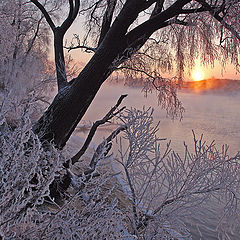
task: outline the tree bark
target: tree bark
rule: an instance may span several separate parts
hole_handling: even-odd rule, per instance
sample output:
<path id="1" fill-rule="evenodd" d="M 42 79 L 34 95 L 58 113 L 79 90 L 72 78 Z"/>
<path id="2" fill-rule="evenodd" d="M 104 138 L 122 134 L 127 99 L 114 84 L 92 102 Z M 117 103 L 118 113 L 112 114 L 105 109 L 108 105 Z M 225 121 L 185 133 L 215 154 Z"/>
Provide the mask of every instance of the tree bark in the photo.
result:
<path id="1" fill-rule="evenodd" d="M 67 86 L 67 79 L 65 67 L 64 53 L 63 50 L 63 39 L 64 35 L 59 27 L 54 30 L 54 43 L 55 61 L 56 71 L 58 88 L 59 90 Z"/>
<path id="2" fill-rule="evenodd" d="M 39 137 L 42 142 L 46 141 L 49 142 L 53 141 L 56 147 L 61 149 L 63 147 L 70 136 L 74 129 L 85 113 L 97 92 L 100 86 L 94 85 L 92 89 L 88 88 L 88 85 L 83 83 L 83 87 L 79 89 L 78 93 L 75 92 L 72 86 L 68 86 L 62 89 L 57 95 L 54 99 L 52 103 L 47 110 L 35 125 L 34 124 L 33 130 Z"/>
<path id="3" fill-rule="evenodd" d="M 46 141 L 49 142 L 53 141 L 56 147 L 61 149 L 66 143 L 77 125 L 84 115 L 98 91 L 103 82 L 105 81 L 111 72 L 111 64 L 118 53 L 118 49 L 115 44 L 122 45 L 114 40 L 111 48 L 110 40 L 105 42 L 107 43 L 101 45 L 99 49 L 76 79 L 71 81 L 68 85 L 60 90 L 49 107 L 33 128 L 34 132 L 39 135 L 42 142 Z"/>

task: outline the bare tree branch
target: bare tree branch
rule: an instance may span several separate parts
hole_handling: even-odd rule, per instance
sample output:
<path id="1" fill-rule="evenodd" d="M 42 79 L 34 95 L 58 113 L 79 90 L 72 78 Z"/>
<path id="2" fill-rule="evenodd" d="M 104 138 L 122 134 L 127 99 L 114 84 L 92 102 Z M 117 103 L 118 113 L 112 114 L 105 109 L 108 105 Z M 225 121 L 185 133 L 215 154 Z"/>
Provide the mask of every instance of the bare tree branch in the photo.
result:
<path id="1" fill-rule="evenodd" d="M 181 13 L 183 14 L 187 14 L 198 13 L 205 12 L 208 10 L 206 8 L 202 7 L 198 8 L 186 9 L 182 9 Z"/>
<path id="2" fill-rule="evenodd" d="M 156 3 L 151 15 L 151 17 L 152 17 L 160 13 L 163 9 L 163 5 L 165 1 L 166 0 L 158 0 Z"/>
<path id="3" fill-rule="evenodd" d="M 122 46 L 122 52 L 120 52 L 115 61 L 113 65 L 116 65 L 112 67 L 117 67 L 127 59 L 128 59 L 140 49 L 145 43 L 150 36 L 157 30 L 165 27 L 170 25 L 171 24 L 176 23 L 180 24 L 180 22 L 173 19 L 173 18 L 177 16 L 181 13 L 183 6 L 184 6 L 192 0 L 184 0 L 182 1 L 177 1 L 168 8 L 165 10 L 156 14 L 152 14 L 152 15 L 149 20 L 146 21 L 136 27 L 124 36 L 124 42 L 125 45 Z M 161 8 L 160 4 L 157 9 Z M 186 24 L 182 22 L 181 22 L 181 24 Z"/>
<path id="4" fill-rule="evenodd" d="M 107 33 L 110 28 L 114 11 L 117 3 L 117 0 L 107 0 L 107 6 L 103 19 L 102 24 L 101 31 L 98 43 L 98 47 L 99 46 Z"/>
<path id="5" fill-rule="evenodd" d="M 155 31 L 168 25 L 166 21 L 174 17 L 179 15 L 181 13 L 183 6 L 184 6 L 192 0 L 184 0 L 180 1 L 178 0 L 167 9 L 151 17 L 151 18 L 135 28 L 127 34 L 126 38 L 128 43 L 131 43 L 128 45 L 133 45 L 134 42 L 138 42 L 137 40 L 142 38 L 142 39 L 146 36 L 147 38 L 152 35 Z"/>
<path id="6" fill-rule="evenodd" d="M 55 26 L 55 25 L 52 20 L 48 13 L 42 4 L 37 1 L 39 0 L 29 0 L 38 7 L 43 14 L 45 18 L 52 30 L 53 31 L 54 31 L 56 27 Z"/>
<path id="7" fill-rule="evenodd" d="M 80 0 L 75 0 L 73 3 L 73 0 L 69 0 L 69 12 L 68 16 L 64 21 L 61 26 L 57 27 L 54 24 L 51 18 L 47 12 L 43 5 L 36 0 L 31 0 L 31 2 L 37 6 L 41 11 L 45 17 L 52 30 L 54 34 L 54 40 L 55 60 L 56 70 L 58 89 L 59 91 L 68 85 L 66 71 L 64 55 L 63 48 L 63 41 L 64 35 L 71 25 L 76 18 L 79 11 L 80 5 Z"/>
<path id="8" fill-rule="evenodd" d="M 76 19 L 78 11 L 79 11 L 80 5 L 80 0 L 75 0 L 75 3 L 73 3 L 73 0 L 69 0 L 69 7 L 70 7 L 68 16 L 65 20 L 60 27 L 64 33 L 65 32 L 66 32 L 72 24 L 75 19 Z"/>
<path id="9" fill-rule="evenodd" d="M 90 167 L 92 170 L 95 166 L 96 167 L 97 162 L 96 162 L 99 158 L 99 156 L 103 153 L 101 152 L 104 146 L 107 146 L 107 151 L 108 152 L 104 151 L 104 157 L 109 152 L 111 145 L 109 145 L 112 140 L 122 131 L 126 130 L 128 126 L 127 127 L 127 124 L 121 126 L 114 131 L 100 144 L 96 150 L 94 155 L 90 163 Z"/>
<path id="10" fill-rule="evenodd" d="M 127 95 L 121 95 L 117 102 L 115 106 L 111 108 L 109 112 L 100 120 L 96 121 L 91 128 L 89 133 L 84 143 L 84 144 L 78 153 L 73 156 L 69 162 L 69 160 L 63 165 L 67 168 L 69 167 L 69 163 L 75 164 L 81 157 L 86 151 L 96 131 L 99 126 L 104 124 L 114 117 L 115 116 L 120 112 L 126 108 L 124 107 L 122 108 L 116 112 L 115 111 L 119 106 L 125 97 L 127 97 Z"/>
<path id="11" fill-rule="evenodd" d="M 85 49 L 85 52 L 89 53 L 90 52 L 96 52 L 97 49 L 92 47 L 82 45 L 79 45 L 75 46 L 68 46 L 70 47 L 64 46 L 64 48 L 68 50 L 69 53 L 71 50 L 80 49 Z"/>
<path id="12" fill-rule="evenodd" d="M 215 8 L 210 5 L 204 0 L 197 0 L 197 2 L 199 2 L 203 7 L 207 9 L 212 16 L 218 21 L 228 30 L 239 40 L 240 40 L 240 36 L 238 32 L 230 25 L 224 20 L 224 18 L 219 15 L 219 11 L 224 7 L 221 6 L 220 10 L 218 11 L 215 9 L 217 8 Z"/>

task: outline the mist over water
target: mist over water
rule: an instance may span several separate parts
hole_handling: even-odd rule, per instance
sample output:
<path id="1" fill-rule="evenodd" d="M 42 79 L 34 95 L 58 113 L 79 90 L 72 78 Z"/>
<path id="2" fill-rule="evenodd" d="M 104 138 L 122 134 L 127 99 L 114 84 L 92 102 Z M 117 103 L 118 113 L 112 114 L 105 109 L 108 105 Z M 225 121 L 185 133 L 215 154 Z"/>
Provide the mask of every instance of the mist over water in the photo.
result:
<path id="1" fill-rule="evenodd" d="M 158 106 L 157 93 L 154 92 L 145 97 L 140 87 L 128 87 L 126 86 L 106 83 L 102 87 L 92 105 L 85 116 L 85 123 L 93 122 L 103 117 L 116 102 L 121 94 L 128 94 L 128 97 L 123 101 L 122 106 L 132 107 L 142 109 L 144 105 L 146 108 L 151 107 L 155 108 L 154 117 L 155 124 L 160 120 L 159 133 L 159 137 L 171 140 L 171 145 L 172 149 L 181 155 L 184 151 L 183 141 L 188 144 L 190 150 L 193 149 L 193 136 L 192 131 L 193 129 L 198 139 L 203 133 L 204 139 L 209 145 L 214 139 L 219 150 L 225 144 L 229 145 L 229 155 L 235 155 L 240 149 L 240 123 L 239 119 L 240 107 L 240 91 L 235 87 L 228 86 L 225 88 L 205 90 L 193 89 L 183 89 L 179 91 L 178 96 L 183 104 L 185 111 L 182 121 L 176 120 L 172 120 L 166 116 L 166 111 L 162 109 Z M 211 200 L 199 215 L 199 219 L 193 219 L 189 218 L 188 224 L 194 239 L 217 239 L 217 235 L 216 228 L 220 212 L 220 208 Z M 103 138 L 108 136 L 110 132 L 116 128 L 116 125 L 101 126 L 93 140 L 97 144 L 101 142 Z M 76 134 L 81 137 L 86 137 L 88 131 L 77 131 Z M 230 235 L 231 239 L 239 239 L 239 236 Z"/>
<path id="2" fill-rule="evenodd" d="M 134 88 L 121 85 L 111 84 L 108 83 L 103 85 L 84 118 L 85 122 L 93 122 L 103 117 L 112 106 L 114 106 L 121 94 L 128 94 L 128 97 L 123 101 L 122 106 L 132 107 L 141 109 L 145 106 L 146 108 L 151 107 L 155 108 L 154 115 L 154 120 L 156 123 L 160 120 L 159 133 L 159 137 L 171 140 L 171 145 L 174 150 L 180 153 L 184 150 L 183 145 L 184 140 L 191 148 L 193 141 L 192 129 L 196 135 L 199 139 L 202 133 L 205 140 L 210 144 L 214 139 L 218 148 L 225 144 L 229 145 L 229 154 L 236 154 L 240 149 L 240 124 L 239 120 L 240 104 L 240 91 L 227 90 L 211 90 L 203 92 L 199 92 L 189 91 L 185 89 L 179 91 L 178 96 L 182 102 L 185 109 L 182 121 L 178 120 L 180 119 L 172 120 L 166 116 L 166 111 L 162 109 L 158 104 L 157 93 L 154 92 L 145 97 L 141 87 Z M 103 138 L 107 136 L 107 132 L 109 132 L 117 126 L 110 126 L 108 127 L 100 127 L 100 128 L 94 140 L 97 143 L 101 142 Z M 77 134 L 82 137 L 86 136 L 86 132 L 78 132 Z"/>

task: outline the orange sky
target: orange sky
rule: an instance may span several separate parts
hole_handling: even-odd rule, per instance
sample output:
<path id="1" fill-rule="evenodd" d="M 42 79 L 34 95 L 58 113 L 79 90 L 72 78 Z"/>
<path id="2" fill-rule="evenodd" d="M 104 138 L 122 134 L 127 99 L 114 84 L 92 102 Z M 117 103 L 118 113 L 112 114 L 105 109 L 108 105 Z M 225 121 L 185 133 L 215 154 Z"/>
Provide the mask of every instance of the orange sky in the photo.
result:
<path id="1" fill-rule="evenodd" d="M 190 72 L 190 77 L 188 71 L 186 68 L 185 74 L 185 78 L 188 80 L 192 80 L 192 76 L 191 75 L 193 70 L 199 70 L 203 72 L 204 74 L 204 79 L 215 78 L 233 79 L 240 80 L 240 74 L 239 72 L 238 74 L 233 65 L 230 64 L 226 65 L 225 69 L 224 70 L 220 64 L 221 63 L 215 63 L 214 67 L 209 66 L 207 67 L 201 66 L 200 64 L 196 64 L 195 68 Z M 84 53 L 79 50 L 72 50 L 70 54 L 75 61 L 78 61 L 84 63 L 88 62 L 91 57 L 91 54 L 87 53 Z"/>
<path id="2" fill-rule="evenodd" d="M 198 60 L 196 60 L 196 64 L 195 69 L 201 70 L 204 74 L 204 79 L 208 79 L 213 77 L 216 78 L 233 79 L 240 80 L 240 74 L 235 70 L 234 66 L 230 64 L 226 65 L 226 69 L 222 69 L 222 67 L 219 63 L 215 63 L 214 67 L 209 66 L 205 67 L 200 64 Z M 72 57 L 76 62 L 85 63 L 91 58 L 91 54 L 83 53 L 82 51 L 78 50 L 72 50 L 70 53 Z M 65 41 L 66 39 L 69 43 L 73 37 L 73 33 L 76 33 L 80 35 L 81 38 L 81 34 L 79 30 L 79 20 L 73 24 L 73 25 L 66 34 Z M 193 72 L 189 72 L 186 68 L 185 75 L 186 80 L 193 80 L 191 75 L 192 73 Z M 53 59 L 53 45 L 51 48 L 50 54 L 50 58 Z"/>
<path id="3" fill-rule="evenodd" d="M 199 68 L 204 74 L 204 79 L 215 78 L 233 79 L 240 80 L 240 73 L 237 73 L 237 72 L 233 65 L 229 64 L 226 65 L 225 69 L 223 69 L 219 62 L 214 63 L 214 67 L 209 66 L 207 67 L 201 66 L 198 62 L 193 70 L 199 70 Z M 186 76 L 187 78 L 191 78 L 191 76 Z"/>

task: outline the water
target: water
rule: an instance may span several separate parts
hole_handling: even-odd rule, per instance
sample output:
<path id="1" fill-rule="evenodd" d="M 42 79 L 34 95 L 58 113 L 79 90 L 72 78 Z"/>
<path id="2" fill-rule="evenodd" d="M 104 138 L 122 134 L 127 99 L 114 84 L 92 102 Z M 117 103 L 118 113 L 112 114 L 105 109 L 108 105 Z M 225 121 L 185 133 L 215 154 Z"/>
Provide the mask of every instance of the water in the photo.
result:
<path id="1" fill-rule="evenodd" d="M 91 121 L 95 121 L 102 118 L 107 111 L 114 105 L 121 94 L 128 94 L 122 105 L 129 107 L 133 107 L 142 109 L 143 106 L 148 107 L 152 106 L 155 110 L 154 117 L 156 123 L 160 120 L 159 135 L 162 138 L 166 138 L 172 141 L 171 145 L 173 149 L 181 154 L 184 150 L 183 145 L 184 140 L 190 147 L 193 142 L 192 129 L 198 137 L 203 134 L 205 140 L 210 143 L 214 139 L 218 148 L 227 143 L 230 147 L 229 152 L 230 155 L 236 154 L 240 149 L 240 123 L 239 119 L 240 107 L 240 91 L 209 91 L 202 93 L 191 91 L 180 91 L 178 95 L 186 110 L 182 121 L 176 120 L 173 121 L 166 117 L 166 112 L 159 107 L 157 103 L 157 95 L 154 93 L 145 98 L 140 88 L 132 88 L 120 85 L 104 84 L 84 118 L 86 122 Z M 217 239 L 217 234 L 215 230 L 217 219 L 217 214 L 218 210 L 211 202 L 208 210 L 203 212 L 199 219 L 194 219 L 194 225 L 190 227 L 194 239 L 201 239 L 195 223 L 197 222 L 200 230 L 204 236 L 202 239 Z M 99 144 L 116 126 L 112 125 L 108 127 L 101 127 L 97 133 L 93 141 Z M 85 137 L 87 132 L 78 131 L 77 134 L 81 137 Z M 231 237 L 231 239 L 239 239 L 239 236 Z"/>
<path id="2" fill-rule="evenodd" d="M 204 135 L 204 139 L 210 143 L 214 139 L 217 146 L 220 147 L 224 144 L 228 144 L 230 146 L 229 153 L 234 154 L 240 150 L 240 123 L 239 119 L 240 107 L 240 92 L 210 92 L 202 94 L 190 92 L 180 92 L 178 95 L 186 110 L 182 121 L 169 119 L 166 115 L 166 111 L 161 109 L 158 105 L 157 101 L 157 97 L 155 93 L 151 94 L 146 98 L 141 91 L 141 88 L 132 88 L 120 85 L 104 84 L 100 90 L 94 101 L 83 119 L 87 122 L 91 121 L 93 122 L 102 118 L 107 111 L 114 105 L 121 94 L 128 94 L 128 97 L 123 101 L 122 106 L 133 107 L 141 109 L 143 106 L 148 107 L 152 106 L 155 110 L 154 115 L 154 119 L 156 123 L 160 120 L 159 134 L 161 138 L 166 138 L 172 141 L 172 148 L 178 152 L 183 151 L 183 141 L 184 141 L 191 145 L 193 141 L 193 138 L 192 129 L 197 136 Z M 110 132 L 113 128 L 101 127 L 94 140 L 96 143 L 101 142 L 104 136 L 107 136 L 107 132 Z M 86 136 L 86 133 L 77 133 L 82 137 Z"/>

